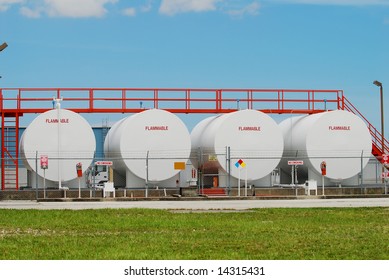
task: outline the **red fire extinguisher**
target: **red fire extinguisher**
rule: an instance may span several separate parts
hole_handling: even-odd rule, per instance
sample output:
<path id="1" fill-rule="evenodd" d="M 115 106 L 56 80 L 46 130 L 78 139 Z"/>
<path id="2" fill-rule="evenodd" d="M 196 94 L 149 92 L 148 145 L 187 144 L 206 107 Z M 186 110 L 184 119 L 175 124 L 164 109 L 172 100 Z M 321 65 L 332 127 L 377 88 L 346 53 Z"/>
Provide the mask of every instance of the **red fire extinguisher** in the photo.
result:
<path id="1" fill-rule="evenodd" d="M 324 161 L 322 161 L 320 166 L 321 170 L 322 177 L 323 176 L 327 175 L 326 174 L 326 162 Z"/>
<path id="2" fill-rule="evenodd" d="M 80 162 L 76 164 L 77 177 L 82 177 L 82 163 Z"/>

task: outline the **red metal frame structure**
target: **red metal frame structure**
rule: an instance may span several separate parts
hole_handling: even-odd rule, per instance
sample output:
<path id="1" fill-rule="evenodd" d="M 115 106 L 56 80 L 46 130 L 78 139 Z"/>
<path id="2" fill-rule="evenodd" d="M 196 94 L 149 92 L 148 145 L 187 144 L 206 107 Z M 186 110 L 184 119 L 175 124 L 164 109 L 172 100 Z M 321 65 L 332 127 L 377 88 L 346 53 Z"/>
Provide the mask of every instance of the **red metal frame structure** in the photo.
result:
<path id="1" fill-rule="evenodd" d="M 181 89 L 123 88 L 23 88 L 5 88 L 0 90 L 0 108 L 2 112 L 22 115 L 26 113 L 41 113 L 51 109 L 52 98 L 62 98 L 61 106 L 78 113 L 136 113 L 146 109 L 139 106 L 139 102 L 148 103 L 148 108 L 159 108 L 175 113 L 228 113 L 236 110 L 236 106 L 230 107 L 237 102 L 244 105 L 246 109 L 257 109 L 267 113 L 282 114 L 286 113 L 307 114 L 322 112 L 324 103 L 333 104 L 340 110 L 343 105 L 343 92 L 339 90 L 301 90 L 271 89 L 267 90 L 259 89 Z M 116 104 L 108 107 L 107 103 Z"/>
<path id="2" fill-rule="evenodd" d="M 342 90 L 301 90 L 279 89 L 188 89 L 166 88 L 161 89 L 153 88 L 2 88 L 0 92 L 0 109 L 2 121 L 1 156 L 2 160 L 1 169 L 2 191 L 6 188 L 18 189 L 18 156 L 19 118 L 25 114 L 31 114 L 42 113 L 53 108 L 53 98 L 62 98 L 61 107 L 79 113 L 135 113 L 152 108 L 163 109 L 173 113 L 192 114 L 218 114 L 231 112 L 241 109 L 253 109 L 272 114 L 312 114 L 337 109 L 350 111 L 362 117 L 366 122 L 373 136 L 373 153 L 378 157 L 388 150 L 389 144 L 385 139 L 383 152 L 379 133 L 344 96 Z M 7 132 L 13 131 L 16 132 L 7 138 Z"/>

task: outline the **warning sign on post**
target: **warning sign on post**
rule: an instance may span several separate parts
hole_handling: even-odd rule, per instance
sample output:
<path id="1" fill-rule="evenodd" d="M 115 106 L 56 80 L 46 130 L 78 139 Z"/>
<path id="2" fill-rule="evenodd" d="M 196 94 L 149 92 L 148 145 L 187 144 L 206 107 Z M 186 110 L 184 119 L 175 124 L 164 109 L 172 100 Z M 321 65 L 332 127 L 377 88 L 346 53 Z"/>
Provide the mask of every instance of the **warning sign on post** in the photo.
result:
<path id="1" fill-rule="evenodd" d="M 237 168 L 241 167 L 242 168 L 246 167 L 246 163 L 241 159 L 239 159 L 235 164 L 235 165 Z"/>
<path id="2" fill-rule="evenodd" d="M 186 166 L 186 163 L 184 162 L 174 162 L 174 169 L 177 170 L 185 170 Z"/>
<path id="3" fill-rule="evenodd" d="M 111 161 L 97 161 L 96 160 L 95 165 L 104 166 L 112 166 L 113 164 L 113 162 Z"/>
<path id="4" fill-rule="evenodd" d="M 217 155 L 213 154 L 209 154 L 211 155 L 208 155 L 208 160 L 211 161 L 217 161 L 218 159 L 217 160 Z"/>
<path id="5" fill-rule="evenodd" d="M 288 165 L 304 165 L 304 162 L 300 160 L 297 160 L 293 161 L 288 161 Z"/>
<path id="6" fill-rule="evenodd" d="M 43 155 L 41 156 L 40 157 L 40 163 L 41 169 L 48 169 L 48 157 L 47 155 Z"/>

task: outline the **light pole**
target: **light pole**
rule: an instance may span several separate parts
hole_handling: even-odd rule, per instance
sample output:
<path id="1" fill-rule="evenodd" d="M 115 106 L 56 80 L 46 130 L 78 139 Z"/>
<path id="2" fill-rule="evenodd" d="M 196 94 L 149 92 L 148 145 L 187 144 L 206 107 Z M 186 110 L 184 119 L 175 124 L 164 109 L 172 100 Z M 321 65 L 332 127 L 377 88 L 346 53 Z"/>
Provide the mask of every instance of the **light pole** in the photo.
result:
<path id="1" fill-rule="evenodd" d="M 60 98 L 53 97 L 54 102 L 55 100 L 56 105 L 57 115 L 57 119 L 58 123 L 57 123 L 58 145 L 58 151 L 57 149 L 58 155 L 58 182 L 59 189 L 62 189 L 62 185 L 61 166 L 61 140 L 61 132 L 60 127 L 61 119 L 60 114 L 61 106 L 60 102 L 64 99 Z"/>
<path id="2" fill-rule="evenodd" d="M 383 92 L 383 87 L 382 83 L 376 80 L 372 83 L 375 85 L 379 87 L 380 89 L 380 97 L 381 115 L 381 135 L 382 139 L 381 140 L 382 150 L 382 154 L 385 154 L 385 148 L 384 125 L 384 111 Z M 384 165 L 382 165 L 382 173 L 384 173 Z M 383 183 L 385 179 L 383 177 Z"/>

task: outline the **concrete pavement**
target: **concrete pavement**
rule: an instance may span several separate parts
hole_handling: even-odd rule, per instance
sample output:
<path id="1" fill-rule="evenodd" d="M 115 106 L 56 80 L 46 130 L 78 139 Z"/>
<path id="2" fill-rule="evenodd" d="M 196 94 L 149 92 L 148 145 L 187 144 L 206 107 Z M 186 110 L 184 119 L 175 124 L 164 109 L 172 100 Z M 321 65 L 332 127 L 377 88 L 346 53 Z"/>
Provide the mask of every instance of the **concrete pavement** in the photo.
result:
<path id="1" fill-rule="evenodd" d="M 274 200 L 186 200 L 178 200 L 162 201 L 158 200 L 126 201 L 114 201 L 110 200 L 104 201 L 81 201 L 51 202 L 21 201 L 16 200 L 0 201 L 0 209 L 38 209 L 42 210 L 59 209 L 68 209 L 79 210 L 83 209 L 126 208 L 172 209 L 187 210 L 246 210 L 256 208 L 311 208 L 334 207 L 389 207 L 389 197 L 383 198 L 371 198 L 329 199 L 296 199 L 290 200 L 286 199 Z"/>

